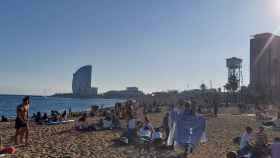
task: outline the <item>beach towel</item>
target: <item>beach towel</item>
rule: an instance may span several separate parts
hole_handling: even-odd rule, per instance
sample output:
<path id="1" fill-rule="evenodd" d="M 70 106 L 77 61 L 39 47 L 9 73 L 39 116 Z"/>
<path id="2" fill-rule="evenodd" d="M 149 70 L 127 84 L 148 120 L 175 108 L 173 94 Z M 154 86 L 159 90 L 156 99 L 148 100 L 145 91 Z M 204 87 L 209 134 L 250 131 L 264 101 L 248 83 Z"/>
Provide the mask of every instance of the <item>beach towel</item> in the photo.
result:
<path id="1" fill-rule="evenodd" d="M 175 137 L 175 141 L 179 144 L 183 145 L 186 144 L 192 144 L 194 147 L 199 143 L 204 132 L 206 127 L 206 121 L 203 117 L 199 116 L 192 115 L 191 112 L 187 111 L 185 111 L 180 113 L 179 113 L 176 119 Z"/>
<path id="2" fill-rule="evenodd" d="M 46 124 L 49 125 L 55 125 L 64 124 L 72 122 L 75 122 L 75 120 L 67 120 L 65 121 L 50 121 Z"/>
<path id="3" fill-rule="evenodd" d="M 0 151 L 1 154 L 15 154 L 16 152 L 16 148 L 14 147 L 7 147 L 3 149 Z"/>
<path id="4" fill-rule="evenodd" d="M 280 158 L 280 142 L 274 142 L 271 146 L 271 150 L 272 158 Z"/>

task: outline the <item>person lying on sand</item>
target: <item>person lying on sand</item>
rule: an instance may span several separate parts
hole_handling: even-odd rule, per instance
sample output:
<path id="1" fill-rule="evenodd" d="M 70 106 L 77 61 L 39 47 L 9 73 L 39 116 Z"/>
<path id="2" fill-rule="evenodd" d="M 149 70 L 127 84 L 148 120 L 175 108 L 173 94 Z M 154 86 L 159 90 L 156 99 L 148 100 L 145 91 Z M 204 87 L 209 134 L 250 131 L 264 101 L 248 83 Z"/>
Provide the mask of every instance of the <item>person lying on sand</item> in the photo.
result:
<path id="1" fill-rule="evenodd" d="M 15 127 L 16 131 L 15 136 L 15 144 L 17 145 L 19 144 L 18 139 L 19 136 L 20 138 L 20 143 L 23 143 L 23 138 L 25 135 L 25 144 L 28 145 L 29 128 L 28 127 L 28 114 L 30 102 L 30 98 L 28 96 L 24 98 L 21 105 L 17 106 L 16 112 L 17 114 L 15 122 Z"/>

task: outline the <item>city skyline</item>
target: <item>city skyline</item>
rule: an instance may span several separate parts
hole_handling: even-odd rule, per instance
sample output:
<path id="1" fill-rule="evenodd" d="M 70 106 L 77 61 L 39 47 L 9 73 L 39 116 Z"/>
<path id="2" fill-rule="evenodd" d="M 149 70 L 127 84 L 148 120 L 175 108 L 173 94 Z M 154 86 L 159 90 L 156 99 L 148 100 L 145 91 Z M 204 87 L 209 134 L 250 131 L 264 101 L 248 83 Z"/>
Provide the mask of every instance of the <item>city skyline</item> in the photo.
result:
<path id="1" fill-rule="evenodd" d="M 0 70 L 1 74 L 0 87 L 0 94 L 29 94 L 48 95 L 56 93 L 71 92 L 72 73 L 83 65 L 92 65 L 94 70 L 94 86 L 98 87 L 101 92 L 124 89 L 125 87 L 136 86 L 145 92 L 149 92 L 176 89 L 181 90 L 199 88 L 200 84 L 205 83 L 208 87 L 211 79 L 214 88 L 222 87 L 227 81 L 226 59 L 234 56 L 243 59 L 244 85 L 249 84 L 250 42 L 251 36 L 259 33 L 270 32 L 279 35 L 280 2 L 276 0 L 263 1 L 259 0 L 250 0 L 246 1 L 238 0 L 232 2 L 221 0 L 209 1 L 197 0 L 183 1 L 179 0 L 169 1 L 162 1 L 156 0 L 152 2 L 147 0 L 135 2 L 122 0 L 117 2 L 112 0 L 104 1 L 85 1 L 81 2 L 69 0 L 41 2 L 33 0 L 26 2 L 19 0 L 0 2 L 0 18 L 1 22 L 0 37 Z"/>

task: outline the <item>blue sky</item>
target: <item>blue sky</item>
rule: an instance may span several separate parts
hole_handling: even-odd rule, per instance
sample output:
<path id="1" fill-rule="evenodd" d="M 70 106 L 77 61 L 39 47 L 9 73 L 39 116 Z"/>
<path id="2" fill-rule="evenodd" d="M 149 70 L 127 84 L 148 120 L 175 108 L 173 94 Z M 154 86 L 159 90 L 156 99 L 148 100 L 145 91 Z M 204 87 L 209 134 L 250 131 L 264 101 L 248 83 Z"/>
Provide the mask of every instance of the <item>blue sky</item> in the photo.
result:
<path id="1" fill-rule="evenodd" d="M 190 88 L 198 88 L 203 81 L 208 85 L 211 79 L 214 87 L 221 87 L 226 81 L 227 70 L 225 66 L 225 59 L 234 56 L 244 59 L 243 72 L 245 84 L 249 82 L 249 43 L 250 35 L 265 32 L 274 32 L 280 25 L 280 5 L 279 0 L 85 0 L 81 1 L 75 0 L 11 0 L 0 2 L 0 93 L 25 94 L 51 94 L 55 92 L 71 92 L 72 73 L 80 67 L 89 64 L 94 66 L 93 85 L 99 87 L 99 91 L 103 92 L 112 89 L 123 89 L 127 86 L 137 86 L 146 92 L 173 89 L 183 90 Z"/>

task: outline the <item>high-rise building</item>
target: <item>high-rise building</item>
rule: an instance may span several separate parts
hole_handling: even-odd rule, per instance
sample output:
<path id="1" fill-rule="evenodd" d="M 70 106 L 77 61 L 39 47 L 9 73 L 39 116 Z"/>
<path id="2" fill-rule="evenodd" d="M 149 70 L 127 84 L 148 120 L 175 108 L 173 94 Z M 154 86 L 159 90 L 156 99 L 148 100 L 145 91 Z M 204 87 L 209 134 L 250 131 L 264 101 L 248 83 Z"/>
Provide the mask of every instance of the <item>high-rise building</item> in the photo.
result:
<path id="1" fill-rule="evenodd" d="M 85 97 L 89 97 L 96 96 L 97 94 L 97 88 L 93 87 L 91 87 L 92 71 L 92 66 L 90 65 L 86 65 L 77 70 L 73 75 L 72 86 L 73 95 L 76 96 Z"/>
<path id="2" fill-rule="evenodd" d="M 253 36 L 250 40 L 250 85 L 255 91 L 259 95 L 263 95 L 271 97 L 272 100 L 279 100 L 280 92 L 280 36 L 277 36 L 270 33 L 264 33 L 258 34 Z"/>

